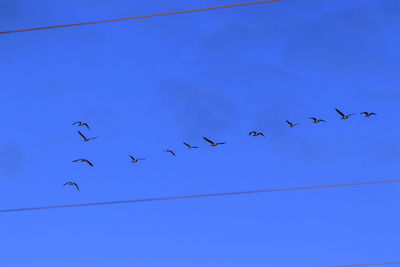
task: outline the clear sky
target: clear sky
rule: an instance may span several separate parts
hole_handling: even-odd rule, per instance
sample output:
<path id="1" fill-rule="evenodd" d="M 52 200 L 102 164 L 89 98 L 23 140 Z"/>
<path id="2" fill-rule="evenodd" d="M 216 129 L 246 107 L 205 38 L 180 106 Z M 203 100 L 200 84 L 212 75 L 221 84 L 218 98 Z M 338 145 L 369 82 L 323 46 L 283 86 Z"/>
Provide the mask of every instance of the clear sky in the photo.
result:
<path id="1" fill-rule="evenodd" d="M 2 125 L 0 136 L 0 209 L 177 195 L 398 179 L 400 154 L 398 113 L 400 97 L 400 2 L 395 0 L 289 0 L 278 3 L 148 19 L 0 36 L 0 86 Z M 383 185 L 186 200 L 0 214 L 1 266 L 80 267 L 92 266 L 207 267 L 231 266 L 274 267 L 304 267 L 400 260 L 399 223 L 400 184 Z M 152 0 L 146 1 L 108 0 L 62 1 L 40 0 L 0 0 L 0 30 L 6 30 L 129 16 L 238 3 L 243 0 Z M 202 140 L 203 136 L 228 143 L 214 148 Z M 356 115 L 347 120 L 341 120 L 334 108 Z M 134 165 L 129 163 L 128 153 L 147 159 Z M 78 119 L 91 125 L 89 130 L 70 125 Z M 86 144 L 77 133 L 78 128 L 89 137 L 99 136 Z M 93 162 L 94 168 L 71 160 L 83 157 Z M 78 182 L 81 192 L 62 185 L 67 181 Z M 266 137 L 249 137 L 250 130 L 262 131 Z M 362 110 L 379 114 L 367 119 L 359 115 Z M 325 119 L 327 123 L 313 124 L 310 115 Z M 198 150 L 186 150 L 183 141 L 199 146 Z M 285 120 L 302 123 L 290 129 Z M 176 157 L 161 151 L 174 149 Z"/>

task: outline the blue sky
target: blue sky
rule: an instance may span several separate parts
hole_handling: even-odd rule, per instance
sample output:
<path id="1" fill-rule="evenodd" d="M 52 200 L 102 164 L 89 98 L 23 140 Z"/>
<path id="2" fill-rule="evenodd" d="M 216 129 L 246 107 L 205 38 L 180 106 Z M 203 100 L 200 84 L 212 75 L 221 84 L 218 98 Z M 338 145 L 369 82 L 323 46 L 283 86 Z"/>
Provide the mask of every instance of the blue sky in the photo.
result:
<path id="1" fill-rule="evenodd" d="M 357 182 L 398 178 L 400 154 L 398 116 L 400 69 L 399 2 L 392 0 L 292 1 L 199 13 L 0 36 L 1 59 L 0 90 L 3 129 L 0 134 L 0 209 L 150 197 Z M 2 266 L 100 266 L 246 266 L 263 267 L 298 266 L 303 267 L 399 260 L 399 184 L 189 200 L 1 214 Z M 242 1 L 189 0 L 149 1 L 103 0 L 99 1 L 1 0 L 0 5 L 0 30 L 6 30 L 130 16 L 237 3 Z M 99 136 L 96 140 L 84 144 L 72 123 L 79 120 L 88 122 L 92 130 L 80 129 L 89 136 Z M 212 148 L 202 139 L 203 135 L 228 144 Z M 94 168 L 71 161 L 82 156 L 96 164 Z M 357 115 L 341 121 L 334 108 Z M 81 192 L 62 186 L 68 180 L 78 182 Z M 311 124 L 310 115 L 328 120 L 326 124 Z M 267 138 L 248 137 L 250 130 L 262 131 Z M 357 114 L 363 111 L 376 112 L 378 116 L 366 119 Z M 147 160 L 131 165 L 127 153 Z M 183 144 L 184 140 L 201 148 L 188 151 Z M 285 119 L 302 124 L 292 129 L 285 123 Z M 177 157 L 161 152 L 166 149 L 175 150 Z"/>

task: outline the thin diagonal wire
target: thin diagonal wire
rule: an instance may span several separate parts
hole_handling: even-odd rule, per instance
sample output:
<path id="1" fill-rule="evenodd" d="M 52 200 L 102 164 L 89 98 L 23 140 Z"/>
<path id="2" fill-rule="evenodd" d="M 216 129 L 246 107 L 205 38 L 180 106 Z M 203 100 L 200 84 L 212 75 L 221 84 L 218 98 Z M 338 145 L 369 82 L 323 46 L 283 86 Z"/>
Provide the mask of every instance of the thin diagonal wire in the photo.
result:
<path id="1" fill-rule="evenodd" d="M 358 267 L 371 266 L 375 266 L 392 265 L 400 265 L 400 262 L 385 262 L 381 263 L 377 263 L 363 264 L 344 265 L 328 266 L 326 267 Z"/>
<path id="2" fill-rule="evenodd" d="M 180 14 L 197 12 L 214 10 L 221 9 L 246 6 L 276 2 L 284 0 L 267 0 L 265 1 L 260 1 L 244 3 L 235 4 L 222 6 L 218 6 L 198 9 L 186 10 L 170 12 L 161 13 L 146 15 L 129 17 L 113 19 L 110 19 L 94 21 L 76 23 L 60 25 L 57 25 L 41 27 L 22 29 L 17 30 L 1 31 L 0 34 L 7 34 L 23 32 L 31 31 L 35 31 L 49 29 L 62 28 L 75 26 L 79 26 L 93 24 L 112 22 L 139 19 L 154 17 L 173 15 Z"/>
<path id="3" fill-rule="evenodd" d="M 190 195 L 176 196 L 153 198 L 149 198 L 129 200 L 112 201 L 102 202 L 83 203 L 75 204 L 60 205 L 48 206 L 34 207 L 11 209 L 6 209 L 0 210 L 0 213 L 6 213 L 27 211 L 40 210 L 52 209 L 69 208 L 75 207 L 96 206 L 109 205 L 122 204 L 142 202 L 163 201 L 169 200 L 188 199 L 200 198 L 217 197 L 239 195 L 249 194 L 278 192 L 291 191 L 306 190 L 327 188 L 348 187 L 353 186 L 370 185 L 383 184 L 396 183 L 400 183 L 400 180 L 386 180 L 382 181 L 376 181 L 353 183 L 344 184 L 322 185 L 315 186 L 295 187 L 289 188 L 267 189 L 260 190 L 242 191 L 236 192 L 214 193 L 204 194 Z"/>

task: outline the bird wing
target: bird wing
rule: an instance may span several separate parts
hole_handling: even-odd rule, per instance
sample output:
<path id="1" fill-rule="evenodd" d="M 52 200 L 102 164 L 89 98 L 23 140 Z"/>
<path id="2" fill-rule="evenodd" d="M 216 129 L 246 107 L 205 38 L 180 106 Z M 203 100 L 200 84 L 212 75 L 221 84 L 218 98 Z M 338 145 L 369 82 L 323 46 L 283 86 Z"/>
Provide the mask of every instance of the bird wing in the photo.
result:
<path id="1" fill-rule="evenodd" d="M 77 184 L 75 183 L 73 183 L 76 187 L 79 192 L 80 190 Z"/>
<path id="2" fill-rule="evenodd" d="M 79 131 L 78 132 L 86 141 L 87 138 Z"/>
<path id="3" fill-rule="evenodd" d="M 252 131 L 248 134 L 250 135 L 256 132 Z"/>
<path id="4" fill-rule="evenodd" d="M 290 125 L 294 125 L 292 123 L 287 120 L 285 121 Z"/>
<path id="5" fill-rule="evenodd" d="M 136 159 L 139 160 L 146 160 L 143 158 L 138 158 L 140 159 Z"/>
<path id="6" fill-rule="evenodd" d="M 65 186 L 69 184 L 69 182 L 67 182 L 62 186 Z"/>
<path id="7" fill-rule="evenodd" d="M 192 146 L 192 148 L 199 148 L 196 146 Z"/>
<path id="8" fill-rule="evenodd" d="M 190 148 L 190 145 L 184 142 L 184 144 Z"/>
<path id="9" fill-rule="evenodd" d="M 91 166 L 93 166 L 93 164 L 89 161 L 85 159 L 83 160 L 86 162 Z"/>
<path id="10" fill-rule="evenodd" d="M 321 119 L 318 121 L 323 122 L 327 122 L 325 120 Z"/>
<path id="11" fill-rule="evenodd" d="M 354 113 L 350 113 L 352 114 L 347 115 L 347 117 L 354 115 Z"/>
<path id="12" fill-rule="evenodd" d="M 78 160 L 74 160 L 71 162 L 76 162 L 82 160 L 80 159 L 76 159 Z"/>
<path id="13" fill-rule="evenodd" d="M 317 121 L 317 119 L 313 117 L 311 117 L 309 118 L 315 121 Z"/>
<path id="14" fill-rule="evenodd" d="M 263 133 L 261 131 L 259 134 L 265 137 Z"/>
<path id="15" fill-rule="evenodd" d="M 368 114 L 368 112 L 362 112 L 359 114 Z"/>
<path id="16" fill-rule="evenodd" d="M 218 142 L 220 143 L 216 143 L 216 145 L 223 144 L 227 143 L 225 142 Z"/>
<path id="17" fill-rule="evenodd" d="M 375 113 L 370 113 L 370 115 L 378 115 Z"/>
<path id="18" fill-rule="evenodd" d="M 82 124 L 84 125 L 89 129 L 90 129 L 87 123 Z"/>
<path id="19" fill-rule="evenodd" d="M 174 152 L 170 150 L 169 152 L 175 156 L 176 156 Z"/>
<path id="20" fill-rule="evenodd" d="M 75 122 L 71 125 L 74 125 L 81 122 L 78 121 L 76 122 Z"/>
<path id="21" fill-rule="evenodd" d="M 336 108 L 335 109 L 341 116 L 345 116 L 341 111 Z"/>
<path id="22" fill-rule="evenodd" d="M 203 137 L 203 139 L 212 144 L 214 143 L 214 142 L 210 140 L 205 137 Z"/>
<path id="23" fill-rule="evenodd" d="M 97 138 L 98 137 L 94 137 L 92 138 L 87 139 L 89 140 L 93 140 Z"/>
<path id="24" fill-rule="evenodd" d="M 132 156 L 128 154 L 129 157 L 133 160 L 134 160 L 136 159 Z"/>

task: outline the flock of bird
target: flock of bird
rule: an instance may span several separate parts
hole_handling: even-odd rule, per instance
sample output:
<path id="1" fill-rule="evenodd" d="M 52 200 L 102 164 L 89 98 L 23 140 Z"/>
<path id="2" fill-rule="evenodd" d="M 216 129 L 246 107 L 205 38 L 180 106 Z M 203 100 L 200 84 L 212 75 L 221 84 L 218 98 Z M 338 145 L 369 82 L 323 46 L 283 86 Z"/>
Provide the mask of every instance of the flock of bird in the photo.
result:
<path id="1" fill-rule="evenodd" d="M 347 119 L 356 113 L 353 113 L 346 115 L 338 109 L 335 109 L 338 114 L 340 115 L 342 120 Z M 224 144 L 227 142 L 215 142 L 205 137 L 203 137 L 204 140 L 211 144 L 214 148 L 215 146 Z M 87 164 L 93 167 L 94 166 L 89 160 L 81 158 L 83 159 L 76 159 L 71 162 L 82 162 Z M 89 125 L 85 122 L 78 121 L 71 124 L 80 126 L 78 127 L 84 126 L 88 129 L 90 129 Z M 78 130 L 79 135 L 83 138 L 84 142 L 88 142 L 88 141 L 96 139 L 97 137 L 88 138 Z M 128 155 L 131 159 L 130 163 L 136 163 L 141 160 L 146 160 L 143 158 L 136 158 L 129 154 Z M 361 112 L 360 114 L 367 118 L 378 114 L 371 112 L 372 113 L 367 112 Z M 251 131 L 249 134 L 251 136 L 261 136 L 265 137 L 262 132 Z M 75 186 L 78 191 L 80 190 L 78 185 L 75 182 L 69 181 L 64 184 L 64 186 L 68 185 Z M 327 122 L 322 119 L 318 119 L 314 117 L 310 117 L 314 123 Z M 293 128 L 300 123 L 293 123 L 287 120 L 286 121 L 292 129 Z M 184 142 L 183 144 L 189 148 L 187 149 L 194 149 L 199 147 L 193 146 L 188 144 Z M 168 149 L 163 151 L 169 153 L 176 157 L 176 155 L 172 150 Z"/>

